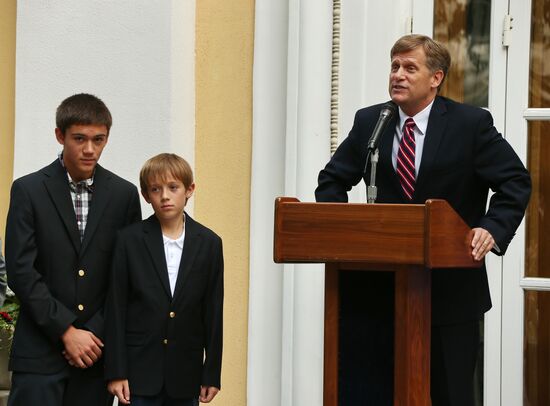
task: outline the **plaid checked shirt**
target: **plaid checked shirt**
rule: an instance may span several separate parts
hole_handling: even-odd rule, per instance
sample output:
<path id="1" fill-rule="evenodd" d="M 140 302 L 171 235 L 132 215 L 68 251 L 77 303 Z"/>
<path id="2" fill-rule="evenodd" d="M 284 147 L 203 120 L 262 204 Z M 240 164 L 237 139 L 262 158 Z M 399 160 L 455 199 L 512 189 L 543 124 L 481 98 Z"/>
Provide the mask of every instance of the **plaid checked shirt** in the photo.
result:
<path id="1" fill-rule="evenodd" d="M 91 203 L 93 192 L 93 175 L 91 178 L 78 182 L 74 182 L 68 172 L 67 173 L 68 181 L 72 200 L 75 213 L 81 241 L 82 241 L 86 227 L 89 209 Z M 62 153 L 59 154 L 59 160 L 64 168 Z"/>

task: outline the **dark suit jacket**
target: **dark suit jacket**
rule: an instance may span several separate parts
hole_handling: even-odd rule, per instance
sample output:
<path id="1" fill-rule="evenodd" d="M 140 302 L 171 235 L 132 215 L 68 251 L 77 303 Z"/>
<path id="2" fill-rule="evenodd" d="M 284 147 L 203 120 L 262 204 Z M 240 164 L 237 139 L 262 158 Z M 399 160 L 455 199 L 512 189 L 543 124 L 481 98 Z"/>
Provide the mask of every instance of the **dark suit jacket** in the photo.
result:
<path id="1" fill-rule="evenodd" d="M 412 202 L 407 201 L 392 164 L 391 155 L 396 123 L 399 117 L 395 116 L 380 139 L 379 149 L 380 155 L 377 171 L 378 203 L 423 203 L 428 199 L 446 199 L 470 227 L 482 227 L 490 232 L 500 249 L 500 255 L 504 254 L 522 219 L 529 199 L 531 187 L 529 174 L 511 147 L 494 128 L 492 116 L 485 110 L 463 104 L 441 97 L 436 97 L 430 115 L 425 137 L 423 153 Z M 471 320 L 478 318 L 491 307 L 486 271 L 484 266 L 480 269 L 460 269 L 432 270 L 432 315 L 434 324 L 445 324 Z M 362 179 L 368 140 L 379 117 L 381 104 L 358 110 L 351 132 L 339 147 L 326 167 L 320 172 L 316 192 L 317 201 L 347 202 L 347 192 Z M 489 188 L 494 191 L 486 210 Z M 368 184 L 370 180 L 370 168 L 363 180 Z"/>
<path id="2" fill-rule="evenodd" d="M 68 365 L 61 352 L 63 347 L 60 337 L 71 324 L 78 328 L 88 329 L 101 338 L 104 332 L 103 312 L 116 230 L 141 218 L 141 212 L 138 192 L 135 186 L 98 165 L 94 177 L 94 190 L 84 237 L 81 243 L 65 169 L 57 159 L 47 167 L 14 181 L 12 186 L 6 233 L 6 261 L 9 285 L 21 302 L 21 309 L 17 323 L 9 365 L 10 370 L 37 373 L 52 373 L 60 371 Z M 102 368 L 91 368 L 100 373 Z M 84 310 L 79 310 L 78 305 L 82 305 Z"/>
<path id="3" fill-rule="evenodd" d="M 162 234 L 159 222 L 154 215 L 142 222 L 133 225 L 120 232 L 116 245 L 111 283 L 106 308 L 106 326 L 105 361 L 106 379 L 128 379 L 131 394 L 149 396 L 158 394 L 164 386 L 169 396 L 176 398 L 198 397 L 200 385 L 220 387 L 222 347 L 223 279 L 223 264 L 222 241 L 215 233 L 198 223 L 186 214 L 184 247 L 173 298 L 170 291 Z"/>

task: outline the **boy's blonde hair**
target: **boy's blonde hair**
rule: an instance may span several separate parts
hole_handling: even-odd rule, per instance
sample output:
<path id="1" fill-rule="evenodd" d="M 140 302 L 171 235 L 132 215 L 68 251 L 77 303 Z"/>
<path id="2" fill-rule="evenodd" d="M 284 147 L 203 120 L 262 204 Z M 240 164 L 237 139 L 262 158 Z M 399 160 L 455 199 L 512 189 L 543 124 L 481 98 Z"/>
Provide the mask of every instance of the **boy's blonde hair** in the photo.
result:
<path id="1" fill-rule="evenodd" d="M 189 164 L 186 160 L 175 154 L 169 153 L 161 153 L 147 160 L 140 171 L 140 187 L 143 192 L 147 192 L 149 182 L 153 179 L 158 178 L 165 179 L 168 173 L 178 180 L 180 180 L 187 190 L 193 183 L 193 172 Z"/>

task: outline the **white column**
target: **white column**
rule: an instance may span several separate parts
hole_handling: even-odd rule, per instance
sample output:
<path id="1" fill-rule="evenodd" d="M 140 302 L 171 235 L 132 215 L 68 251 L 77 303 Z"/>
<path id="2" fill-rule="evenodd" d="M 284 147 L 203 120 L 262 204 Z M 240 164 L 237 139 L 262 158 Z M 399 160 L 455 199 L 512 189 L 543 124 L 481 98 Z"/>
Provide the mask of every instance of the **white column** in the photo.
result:
<path id="1" fill-rule="evenodd" d="M 250 258 L 247 399 L 247 406 L 281 406 L 281 378 L 283 266 L 273 263 L 273 214 L 275 197 L 285 195 L 284 180 L 285 166 L 286 74 L 287 55 L 288 7 L 285 1 L 257 0 L 255 6 L 255 24 L 253 90 L 253 141 L 250 220 Z"/>
<path id="2" fill-rule="evenodd" d="M 308 266 L 276 265 L 272 263 L 273 203 L 275 196 L 295 196 L 304 201 L 313 201 L 317 174 L 329 156 L 331 38 L 332 26 L 332 10 L 330 2 L 321 5 L 315 1 L 291 1 L 286 4 L 264 0 L 257 0 L 256 5 L 256 23 L 254 81 L 253 169 L 251 211 L 251 243 L 248 390 L 248 405 L 274 406 L 284 405 L 322 404 L 323 318 L 324 277 L 322 266 Z"/>
<path id="3" fill-rule="evenodd" d="M 332 2 L 320 2 L 313 0 L 289 1 L 289 39 L 287 95 L 286 163 L 285 190 L 288 195 L 297 197 L 302 201 L 313 201 L 318 172 L 328 160 L 330 135 L 330 93 L 332 50 Z M 323 385 L 324 274 L 322 265 L 287 265 L 284 271 L 282 372 L 283 376 L 282 405 L 321 405 L 323 400 Z"/>
<path id="4" fill-rule="evenodd" d="M 292 0 L 285 2 L 257 0 L 254 73 L 253 171 L 251 205 L 251 242 L 249 318 L 248 406 L 276 406 L 321 405 L 323 401 L 324 275 L 322 265 L 276 265 L 272 263 L 273 201 L 276 196 L 292 196 L 304 201 L 313 201 L 318 172 L 330 158 L 330 125 L 332 34 L 332 1 Z M 342 3 L 342 50 L 340 104 L 341 140 L 351 128 L 354 113 L 359 107 L 388 100 L 387 80 L 389 69 L 389 51 L 394 41 L 405 32 L 406 18 L 411 12 L 411 0 L 394 0 L 383 4 L 353 0 Z M 356 200 L 364 201 L 364 193 L 359 192 Z"/>

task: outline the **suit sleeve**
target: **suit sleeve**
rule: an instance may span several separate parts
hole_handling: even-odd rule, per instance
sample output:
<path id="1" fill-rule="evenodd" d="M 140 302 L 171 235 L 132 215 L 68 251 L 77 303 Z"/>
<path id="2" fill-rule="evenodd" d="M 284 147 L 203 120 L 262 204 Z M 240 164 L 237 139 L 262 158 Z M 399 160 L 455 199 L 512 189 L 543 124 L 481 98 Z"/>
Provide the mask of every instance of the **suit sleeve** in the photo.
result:
<path id="1" fill-rule="evenodd" d="M 223 330 L 223 309 L 224 281 L 223 277 L 224 271 L 224 267 L 222 241 L 218 236 L 216 238 L 211 266 L 211 272 L 207 292 L 205 296 L 205 308 L 203 322 L 205 326 L 206 336 L 206 341 L 205 356 L 202 380 L 202 386 L 213 386 L 221 389 L 221 372 L 222 352 Z"/>
<path id="2" fill-rule="evenodd" d="M 127 212 L 126 224 L 124 225 L 129 225 L 137 222 L 142 220 L 141 206 L 140 201 L 139 194 L 136 188 L 132 188 L 132 192 Z"/>
<path id="3" fill-rule="evenodd" d="M 115 248 L 115 252 L 112 264 L 110 283 L 105 308 L 105 380 L 122 379 L 127 378 L 127 360 L 125 340 L 126 312 L 128 289 L 128 274 L 125 245 L 123 240 L 119 234 Z"/>
<path id="4" fill-rule="evenodd" d="M 353 186 L 357 185 L 362 178 L 364 169 L 365 157 L 361 152 L 359 137 L 361 133 L 361 122 L 358 111 L 355 117 L 354 124 L 348 136 L 340 145 L 324 169 L 320 171 L 318 178 L 318 185 L 315 191 L 316 202 L 348 202 L 348 197 L 347 192 L 351 190 Z"/>
<path id="5" fill-rule="evenodd" d="M 67 308 L 52 295 L 41 274 L 34 266 L 38 252 L 36 243 L 34 214 L 30 197 L 21 182 L 15 181 L 12 185 L 6 232 L 6 262 L 9 285 L 16 295 L 27 312 L 47 336 L 55 343 L 58 339 L 77 318 L 75 314 Z"/>
<path id="6" fill-rule="evenodd" d="M 128 195 L 128 203 L 125 211 L 126 215 L 125 222 L 122 227 L 132 224 L 141 220 L 141 209 L 139 195 L 136 188 L 132 187 L 131 191 Z M 85 328 L 101 339 L 104 337 L 104 310 L 100 308 L 85 324 Z"/>
<path id="7" fill-rule="evenodd" d="M 487 212 L 481 219 L 479 226 L 489 231 L 495 240 L 500 250 L 498 254 L 503 255 L 522 220 L 528 203 L 531 191 L 531 181 L 528 171 L 507 141 L 494 129 L 492 117 L 485 110 L 479 124 L 478 136 L 476 140 L 476 172 L 489 186 L 494 193 L 491 198 Z"/>

